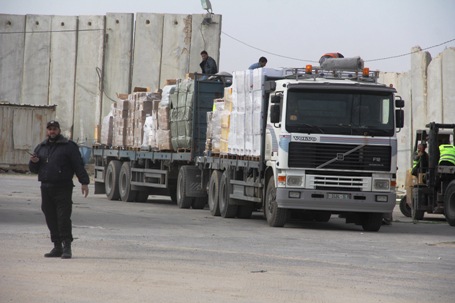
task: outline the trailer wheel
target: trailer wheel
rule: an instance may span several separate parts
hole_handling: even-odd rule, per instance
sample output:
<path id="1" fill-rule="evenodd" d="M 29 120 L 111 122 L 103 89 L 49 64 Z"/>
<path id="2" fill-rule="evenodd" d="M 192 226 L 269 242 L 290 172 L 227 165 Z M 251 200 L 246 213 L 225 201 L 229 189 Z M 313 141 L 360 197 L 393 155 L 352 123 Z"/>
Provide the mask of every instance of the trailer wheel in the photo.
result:
<path id="1" fill-rule="evenodd" d="M 455 226 L 455 180 L 452 180 L 447 187 L 446 190 L 444 197 L 444 214 L 446 218 L 446 219 L 450 226 Z"/>
<path id="2" fill-rule="evenodd" d="M 287 221 L 289 210 L 282 208 L 278 208 L 276 200 L 276 190 L 274 180 L 272 176 L 268 182 L 266 192 L 264 212 L 269 226 L 274 227 L 283 227 Z"/>
<path id="3" fill-rule="evenodd" d="M 182 208 L 187 209 L 191 207 L 193 201 L 193 197 L 188 197 L 186 191 L 186 184 L 188 177 L 188 170 L 187 166 L 182 166 L 179 171 L 178 177 L 177 180 L 177 204 L 179 208 Z"/>
<path id="4" fill-rule="evenodd" d="M 214 216 L 220 216 L 219 199 L 219 195 L 220 181 L 222 173 L 218 170 L 214 170 L 211 175 L 210 182 L 209 180 L 208 195 L 208 203 L 210 211 L 213 217 Z"/>
<path id="5" fill-rule="evenodd" d="M 413 197 L 412 202 L 411 213 L 411 217 L 414 221 L 419 220 L 423 220 L 424 216 L 424 211 L 422 210 L 417 210 L 418 202 L 417 197 Z"/>
<path id="6" fill-rule="evenodd" d="M 400 210 L 404 216 L 409 217 L 411 217 L 411 208 L 407 203 L 407 197 L 405 196 L 401 198 L 399 206 L 400 208 Z"/>
<path id="7" fill-rule="evenodd" d="M 376 232 L 380 229 L 382 224 L 383 214 L 381 213 L 363 213 L 365 214 L 361 214 L 361 222 L 363 229 L 363 230 L 368 231 Z"/>
<path id="8" fill-rule="evenodd" d="M 126 202 L 130 202 L 135 201 L 137 193 L 137 191 L 133 191 L 131 188 L 131 166 L 130 162 L 124 162 L 120 170 L 119 179 L 119 191 L 121 200 Z"/>
<path id="9" fill-rule="evenodd" d="M 109 200 L 119 200 L 120 196 L 119 191 L 119 175 L 122 163 L 123 162 L 121 162 L 117 160 L 113 160 L 111 161 L 110 161 L 106 169 L 105 178 L 104 182 L 106 195 Z"/>
<path id="10" fill-rule="evenodd" d="M 230 195 L 231 190 L 230 181 L 229 171 L 227 169 L 222 175 L 220 180 L 219 195 L 219 201 L 220 215 L 224 218 L 233 218 L 236 216 L 237 212 L 237 205 L 233 205 L 229 202 L 231 202 Z"/>

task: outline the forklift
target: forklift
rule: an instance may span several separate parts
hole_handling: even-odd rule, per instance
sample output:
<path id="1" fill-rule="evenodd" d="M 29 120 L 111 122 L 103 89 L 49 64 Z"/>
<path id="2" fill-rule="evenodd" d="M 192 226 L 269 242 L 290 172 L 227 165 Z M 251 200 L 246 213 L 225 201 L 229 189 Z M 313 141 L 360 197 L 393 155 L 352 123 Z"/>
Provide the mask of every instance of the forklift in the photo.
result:
<path id="1" fill-rule="evenodd" d="M 450 226 L 455 226 L 455 165 L 439 165 L 439 145 L 444 144 L 454 144 L 455 124 L 444 124 L 432 122 L 426 125 L 427 129 L 417 130 L 414 148 L 415 153 L 419 144 L 427 144 L 428 148 L 427 150 L 429 157 L 429 167 L 424 171 L 418 171 L 417 176 L 411 175 L 411 171 L 408 171 L 406 179 L 406 195 L 400 200 L 400 210 L 404 215 L 412 218 L 415 222 L 424 218 L 424 213 L 437 214 L 443 214 Z"/>

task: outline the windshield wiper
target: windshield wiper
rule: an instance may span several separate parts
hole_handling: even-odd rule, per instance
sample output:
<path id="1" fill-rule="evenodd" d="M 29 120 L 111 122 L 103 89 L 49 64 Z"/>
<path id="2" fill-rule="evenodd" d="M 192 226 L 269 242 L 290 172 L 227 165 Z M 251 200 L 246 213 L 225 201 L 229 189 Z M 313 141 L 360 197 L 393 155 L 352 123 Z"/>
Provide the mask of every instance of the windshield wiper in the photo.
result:
<path id="1" fill-rule="evenodd" d="M 315 129 L 319 131 L 321 133 L 325 133 L 320 127 L 316 125 L 312 125 L 304 123 L 303 124 L 299 124 L 303 126 L 296 127 L 296 131 L 299 132 L 308 132 L 309 135 L 311 133 L 311 129 Z"/>
<path id="2" fill-rule="evenodd" d="M 387 135 L 391 133 L 391 132 L 394 133 L 389 129 L 385 129 L 368 126 L 363 125 L 353 128 L 353 132 L 356 133 L 362 134 L 365 136 L 383 135 Z"/>

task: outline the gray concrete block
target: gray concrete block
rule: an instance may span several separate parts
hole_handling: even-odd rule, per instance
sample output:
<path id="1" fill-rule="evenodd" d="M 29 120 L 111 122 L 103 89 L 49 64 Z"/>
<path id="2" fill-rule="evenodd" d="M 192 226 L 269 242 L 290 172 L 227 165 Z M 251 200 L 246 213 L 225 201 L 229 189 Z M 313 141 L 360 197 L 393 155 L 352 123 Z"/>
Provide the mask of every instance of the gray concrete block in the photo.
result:
<path id="1" fill-rule="evenodd" d="M 92 143 L 95 135 L 95 127 L 101 124 L 101 119 L 102 101 L 110 107 L 113 102 L 106 97 L 102 100 L 102 78 L 103 64 L 104 42 L 105 16 L 79 16 L 78 20 L 77 53 L 74 106 L 74 117 L 73 138 L 79 138 L 83 141 L 87 138 L 88 143 Z"/>
<path id="2" fill-rule="evenodd" d="M 413 116 L 412 124 L 414 129 L 421 128 L 425 126 L 427 118 L 427 111 L 426 100 L 427 92 L 426 88 L 427 74 L 427 69 L 429 64 L 431 60 L 431 55 L 427 52 L 422 52 L 420 47 L 412 47 L 411 64 L 411 79 L 412 101 L 412 118 Z"/>
<path id="3" fill-rule="evenodd" d="M 160 73 L 161 67 L 162 49 L 163 38 L 164 14 L 145 13 L 138 13 L 136 16 L 136 26 L 134 44 L 134 56 L 132 82 L 132 88 L 137 87 L 150 87 L 152 91 L 160 88 Z"/>
<path id="4" fill-rule="evenodd" d="M 77 26 L 77 17 L 73 16 L 51 16 L 51 36 L 49 86 L 49 104 L 53 104 L 57 105 L 57 109 L 56 118 L 60 123 L 63 135 L 70 138 L 73 125 L 74 99 L 74 92 L 76 60 Z"/>
<path id="5" fill-rule="evenodd" d="M 189 72 L 189 59 L 191 42 L 192 22 L 192 16 L 188 15 L 166 14 L 164 17 L 163 38 L 160 80 L 160 87 L 164 86 L 167 79 L 185 78 L 185 74 Z"/>
<path id="6" fill-rule="evenodd" d="M 106 100 L 106 96 L 114 99 L 117 93 L 129 93 L 131 89 L 131 64 L 134 21 L 134 15 L 129 13 L 107 13 L 106 18 L 105 54 L 104 63 L 104 78 L 103 80 L 105 97 L 103 97 L 102 112 L 102 117 L 106 116 L 109 112 L 111 107 L 111 101 Z"/>
<path id="7" fill-rule="evenodd" d="M 442 56 L 442 95 L 443 121 L 441 122 L 448 123 L 455 123 L 455 47 L 450 47 L 443 51 Z"/>
<path id="8" fill-rule="evenodd" d="M 215 59 L 218 67 L 221 65 L 219 64 L 220 57 L 221 25 L 222 15 L 212 15 L 210 23 L 207 23 L 207 20 L 203 21 L 207 14 L 194 14 L 192 17 L 192 30 L 191 41 L 190 60 L 189 71 L 201 73 L 201 69 L 199 65 L 202 60 L 200 54 L 201 50 L 206 50 L 211 57 Z"/>
<path id="9" fill-rule="evenodd" d="M 4 34 L 0 34 L 0 87 L 0 101 L 7 101 L 15 104 L 19 104 L 21 100 L 22 74 L 23 70 L 24 42 L 25 20 L 25 16 L 0 14 L 0 32 Z"/>
<path id="10" fill-rule="evenodd" d="M 427 113 L 426 124 L 433 121 L 438 122 L 442 122 L 442 82 L 442 57 L 440 53 L 437 57 L 433 58 L 431 62 L 428 67 L 427 74 Z"/>
<path id="11" fill-rule="evenodd" d="M 26 15 L 24 54 L 24 61 L 22 87 L 21 98 L 21 103 L 25 104 L 40 105 L 48 105 L 48 99 L 50 64 L 50 48 L 51 26 L 51 16 L 31 15 Z"/>

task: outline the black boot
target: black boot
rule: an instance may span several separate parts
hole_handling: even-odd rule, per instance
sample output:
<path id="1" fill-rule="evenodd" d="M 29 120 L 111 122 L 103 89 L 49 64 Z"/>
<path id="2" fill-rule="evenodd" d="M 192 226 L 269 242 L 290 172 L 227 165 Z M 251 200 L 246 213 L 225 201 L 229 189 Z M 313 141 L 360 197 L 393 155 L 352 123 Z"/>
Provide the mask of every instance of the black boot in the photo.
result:
<path id="1" fill-rule="evenodd" d="M 63 252 L 62 247 L 62 243 L 60 242 L 54 242 L 54 247 L 50 252 L 45 254 L 44 257 L 48 258 L 53 257 L 61 257 Z"/>
<path id="2" fill-rule="evenodd" d="M 71 243 L 71 241 L 69 240 L 63 242 L 63 253 L 62 251 L 61 258 L 64 259 L 68 259 L 72 258 Z"/>

